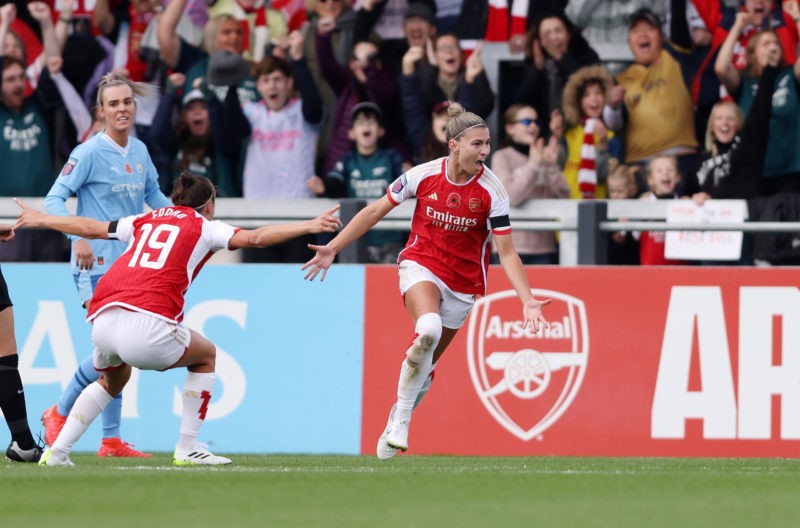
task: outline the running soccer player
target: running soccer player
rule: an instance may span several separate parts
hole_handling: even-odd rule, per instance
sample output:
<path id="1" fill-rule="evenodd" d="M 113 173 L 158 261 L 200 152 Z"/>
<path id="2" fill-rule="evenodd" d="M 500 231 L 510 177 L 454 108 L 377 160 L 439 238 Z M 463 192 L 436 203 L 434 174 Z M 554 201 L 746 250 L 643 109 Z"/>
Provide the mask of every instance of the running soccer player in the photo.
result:
<path id="1" fill-rule="evenodd" d="M 508 196 L 499 179 L 484 165 L 490 150 L 489 129 L 482 118 L 453 102 L 448 109 L 449 119 L 446 132 L 450 156 L 418 165 L 402 175 L 388 187 L 386 195 L 362 209 L 342 231 L 325 246 L 309 245 L 317 254 L 301 268 L 307 271 L 305 279 L 312 280 L 320 273 L 323 280 L 337 253 L 365 233 L 397 205 L 416 196 L 416 203 L 409 240 L 399 255 L 399 282 L 406 309 L 414 323 L 414 336 L 401 367 L 397 392 L 397 401 L 390 411 L 387 426 L 378 439 L 377 458 L 384 460 L 392 458 L 399 450 L 406 451 L 412 411 L 427 390 L 435 365 L 466 319 L 478 295 L 485 295 L 485 279 L 489 262 L 489 241 L 494 237 L 501 265 L 522 303 L 525 324 L 530 323 L 535 333 L 541 325 L 548 326 L 541 309 L 551 300 L 538 300 L 532 295 L 524 268 L 511 240 Z"/>

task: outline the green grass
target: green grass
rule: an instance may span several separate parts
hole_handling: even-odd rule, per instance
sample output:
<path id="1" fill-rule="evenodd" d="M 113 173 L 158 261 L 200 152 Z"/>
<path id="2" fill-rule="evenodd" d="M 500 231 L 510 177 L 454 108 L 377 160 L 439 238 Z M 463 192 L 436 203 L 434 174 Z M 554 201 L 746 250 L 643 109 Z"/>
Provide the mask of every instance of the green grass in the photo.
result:
<path id="1" fill-rule="evenodd" d="M 75 468 L 46 468 L 0 461 L 0 516 L 3 526 L 19 528 L 108 526 L 116 528 L 207 527 L 237 528 L 247 526 L 303 527 L 434 527 L 447 528 L 516 526 L 579 527 L 763 527 L 800 525 L 800 460 L 764 459 L 565 458 L 492 458 L 428 456 L 400 456 L 387 463 L 368 457 L 328 456 L 233 456 L 234 465 L 217 468 L 173 468 L 170 455 L 158 454 L 152 459 L 100 459 L 92 455 L 74 455 Z"/>

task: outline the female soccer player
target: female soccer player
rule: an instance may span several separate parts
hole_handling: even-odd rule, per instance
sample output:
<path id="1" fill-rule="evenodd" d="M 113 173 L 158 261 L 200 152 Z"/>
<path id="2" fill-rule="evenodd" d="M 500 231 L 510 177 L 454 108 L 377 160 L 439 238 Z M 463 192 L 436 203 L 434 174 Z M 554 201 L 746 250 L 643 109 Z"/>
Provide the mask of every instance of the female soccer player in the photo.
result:
<path id="1" fill-rule="evenodd" d="M 97 101 L 98 118 L 105 122 L 105 129 L 74 149 L 45 199 L 45 207 L 50 214 L 66 216 L 70 214 L 64 204 L 71 195 L 77 195 L 77 215 L 89 217 L 102 221 L 109 221 L 143 212 L 145 203 L 154 209 L 170 205 L 170 200 L 159 190 L 158 175 L 144 143 L 131 136 L 136 114 L 135 96 L 146 94 L 147 86 L 130 80 L 121 73 L 113 72 L 104 76 L 98 84 Z M 72 236 L 72 272 L 83 306 L 88 308 L 98 282 L 125 249 L 125 244 L 117 241 L 99 240 L 89 241 L 77 236 Z M 42 416 L 45 432 L 45 442 L 50 445 L 58 435 L 76 399 L 83 389 L 98 378 L 91 356 L 87 356 L 60 395 L 58 403 L 47 409 Z M 120 394 L 103 412 L 103 440 L 97 456 L 134 457 L 150 457 L 120 440 L 120 428 L 122 404 Z"/>
<path id="2" fill-rule="evenodd" d="M 426 390 L 425 386 L 435 365 L 464 322 L 478 295 L 485 295 L 485 279 L 488 265 L 490 235 L 494 237 L 501 265 L 523 305 L 523 318 L 536 332 L 540 325 L 548 326 L 541 309 L 551 300 L 538 300 L 532 295 L 525 271 L 511 240 L 508 196 L 497 176 L 484 165 L 490 150 L 490 133 L 483 119 L 454 102 L 448 109 L 449 119 L 446 132 L 450 156 L 418 165 L 402 175 L 387 190 L 386 195 L 362 209 L 339 234 L 325 246 L 309 245 L 317 254 L 301 268 L 307 271 L 305 279 L 312 280 L 320 273 L 323 280 L 337 253 L 365 233 L 393 208 L 408 199 L 417 197 L 409 241 L 399 255 L 399 284 L 406 308 L 415 326 L 415 333 L 400 370 L 397 402 L 391 410 L 386 428 L 379 438 L 376 456 L 385 460 L 408 448 L 408 433 L 412 410 Z"/>
<path id="3" fill-rule="evenodd" d="M 338 206 L 312 220 L 276 226 L 266 226 L 253 230 L 242 230 L 218 221 L 211 222 L 215 209 L 215 189 L 208 179 L 185 172 L 177 180 L 172 195 L 174 205 L 111 222 L 102 222 L 90 218 L 47 215 L 28 208 L 18 201 L 23 210 L 15 227 L 48 228 L 92 239 L 122 240 L 129 246 L 98 284 L 88 314 L 88 320 L 92 322 L 93 360 L 95 369 L 101 372 L 97 381 L 90 384 L 78 397 L 58 437 L 42 456 L 41 465 L 72 465 L 69 456 L 73 445 L 114 397 L 120 393 L 130 377 L 132 366 L 145 370 L 163 370 L 184 366 L 189 369 L 183 391 L 183 407 L 179 439 L 173 461 L 175 465 L 215 465 L 231 463 L 230 459 L 212 454 L 197 439 L 215 381 L 215 346 L 200 334 L 183 326 L 181 322 L 185 302 L 184 295 L 193 279 L 213 252 L 223 248 L 265 247 L 307 234 L 335 231 L 341 224 L 335 214 Z"/>

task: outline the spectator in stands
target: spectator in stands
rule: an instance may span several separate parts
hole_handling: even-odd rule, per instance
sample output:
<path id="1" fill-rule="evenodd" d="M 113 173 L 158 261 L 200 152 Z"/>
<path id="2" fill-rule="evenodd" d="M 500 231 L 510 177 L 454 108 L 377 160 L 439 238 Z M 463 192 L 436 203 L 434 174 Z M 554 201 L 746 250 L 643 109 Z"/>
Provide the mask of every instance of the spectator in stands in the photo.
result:
<path id="1" fill-rule="evenodd" d="M 235 139 L 248 138 L 243 179 L 243 194 L 244 198 L 289 200 L 315 197 L 307 182 L 315 175 L 314 157 L 323 113 L 322 99 L 303 55 L 303 36 L 298 30 L 289 34 L 288 62 L 273 56 L 267 57 L 253 68 L 261 101 L 240 104 L 234 93 L 225 100 L 225 113 L 230 123 L 226 136 Z M 306 244 L 314 242 L 314 237 L 310 235 L 265 249 L 247 249 L 242 258 L 247 262 L 302 262 L 312 254 Z M 296 87 L 300 95 L 299 99 L 294 96 Z"/>
<path id="2" fill-rule="evenodd" d="M 672 17 L 672 42 L 664 43 L 660 18 L 647 7 L 634 12 L 629 22 L 628 43 L 634 57 L 634 64 L 617 75 L 617 81 L 624 91 L 616 90 L 611 94 L 609 107 L 604 114 L 606 125 L 614 131 L 624 127 L 625 163 L 643 163 L 657 156 L 666 155 L 677 155 L 682 172 L 686 173 L 694 166 L 696 149 L 698 145 L 695 134 L 693 108 L 689 85 L 693 75 L 681 61 L 686 58 L 691 47 L 691 42 L 685 17 Z M 674 0 L 675 5 L 685 0 Z"/>
<path id="3" fill-rule="evenodd" d="M 347 137 L 355 144 L 334 166 L 325 178 L 313 177 L 310 183 L 315 194 L 333 198 L 347 197 L 361 199 L 370 202 L 384 195 L 388 186 L 404 172 L 404 157 L 393 148 L 381 148 L 379 143 L 384 134 L 382 122 L 382 112 L 379 106 L 371 102 L 360 102 L 351 109 L 351 127 Z M 371 232 L 367 234 L 367 263 L 395 263 L 398 254 L 405 244 L 408 234 L 397 230 Z"/>
<path id="4" fill-rule="evenodd" d="M 186 78 L 182 93 L 187 95 L 195 86 L 195 80 L 199 78 L 207 78 L 210 56 L 221 51 L 225 51 L 242 56 L 244 48 L 244 37 L 242 24 L 232 16 L 225 14 L 216 16 L 210 19 L 204 29 L 204 49 L 193 46 L 180 37 L 176 30 L 187 0 L 172 0 L 160 15 L 157 28 L 159 47 L 162 59 L 169 68 L 176 72 L 185 74 Z M 238 97 L 241 102 L 256 101 L 258 97 L 254 79 L 248 75 L 237 85 Z M 228 90 L 228 86 L 216 86 L 209 84 L 220 100 L 224 100 Z"/>
<path id="5" fill-rule="evenodd" d="M 213 182 L 219 195 L 223 197 L 242 197 L 241 179 L 237 177 L 237 167 L 239 148 L 235 148 L 233 152 L 227 152 L 222 148 L 227 143 L 221 139 L 222 130 L 214 130 L 209 116 L 209 105 L 219 106 L 222 112 L 221 104 L 214 96 L 207 102 L 202 91 L 196 88 L 181 98 L 178 93 L 185 81 L 185 75 L 173 72 L 168 78 L 167 88 L 162 97 L 154 119 L 152 137 L 154 145 L 170 159 L 170 165 L 160 175 L 160 185 L 163 192 L 170 193 L 172 183 L 185 170 L 197 175 L 206 177 Z M 177 109 L 178 114 L 177 119 L 173 119 Z"/>
<path id="6" fill-rule="evenodd" d="M 433 46 L 433 57 L 436 64 L 429 64 L 422 60 L 425 55 L 425 49 L 420 46 L 412 46 L 403 58 L 403 77 L 413 77 L 400 82 L 415 82 L 419 83 L 426 111 L 431 112 L 434 106 L 445 99 L 457 102 L 470 111 L 484 118 L 490 114 L 494 107 L 495 95 L 490 85 L 480 58 L 481 45 L 479 45 L 465 62 L 457 37 L 451 34 L 436 36 Z"/>
<path id="7" fill-rule="evenodd" d="M 561 108 L 563 90 L 570 75 L 583 66 L 598 64 L 600 60 L 597 54 L 563 12 L 558 11 L 544 15 L 533 24 L 527 34 L 525 48 L 526 60 L 528 64 L 515 98 L 517 103 L 533 105 L 540 117 L 544 131 L 550 131 L 549 123 L 552 112 Z"/>
<path id="8" fill-rule="evenodd" d="M 313 79 L 317 86 L 325 108 L 332 109 L 336 107 L 336 95 L 322 74 L 320 60 L 317 56 L 317 25 L 323 21 L 327 25 L 333 24 L 333 28 L 329 30 L 333 54 L 339 65 L 347 67 L 351 61 L 355 39 L 355 13 L 351 8 L 351 0 L 307 0 L 309 22 L 304 31 L 305 38 L 303 52 L 304 56 Z M 332 112 L 327 112 L 321 125 L 318 154 L 320 158 L 318 166 L 322 165 L 324 159 L 322 155 L 327 149 L 334 136 L 334 125 Z"/>
<path id="9" fill-rule="evenodd" d="M 638 191 L 636 172 L 640 170 L 640 166 L 632 165 L 617 164 L 616 160 L 612 160 L 607 181 L 608 198 L 614 200 L 634 199 Z M 639 241 L 633 232 L 625 230 L 610 233 L 608 239 L 608 265 L 639 265 L 640 261 L 639 252 Z M 624 221 L 624 217 L 619 220 Z"/>
<path id="10" fill-rule="evenodd" d="M 331 35 L 335 23 L 333 19 L 319 19 L 317 28 L 316 51 L 322 75 L 336 96 L 336 103 L 332 110 L 332 135 L 325 152 L 323 174 L 327 174 L 338 161 L 350 150 L 349 131 L 351 127 L 351 110 L 359 102 L 370 101 L 378 105 L 386 118 L 383 122 L 386 133 L 384 143 L 399 152 L 405 159 L 409 159 L 401 110 L 397 103 L 400 94 L 397 80 L 390 70 L 384 69 L 378 57 L 378 48 L 373 42 L 365 41 L 357 42 L 353 48 L 353 54 L 347 66 L 341 66 L 334 57 Z"/>
<path id="11" fill-rule="evenodd" d="M 50 7 L 44 1 L 34 1 L 27 4 L 27 8 L 31 18 L 39 24 L 44 50 L 28 65 L 28 56 L 25 44 L 20 36 L 15 33 L 10 27 L 16 17 L 17 11 L 14 3 L 8 3 L 0 7 L 0 54 L 20 59 L 26 66 L 26 77 L 29 85 L 26 89 L 26 95 L 36 88 L 41 71 L 46 67 L 46 57 L 50 57 L 60 55 L 66 36 L 66 23 L 60 18 L 55 28 Z"/>
<path id="12" fill-rule="evenodd" d="M 750 37 L 758 31 L 765 29 L 774 29 L 779 36 L 787 63 L 792 64 L 796 56 L 798 36 L 794 20 L 772 0 L 748 0 L 740 2 L 741 6 L 714 0 L 694 0 L 688 5 L 696 7 L 700 17 L 708 29 L 710 40 L 707 53 L 702 59 L 692 84 L 692 94 L 696 109 L 695 113 L 697 132 L 697 137 L 702 141 L 705 126 L 712 107 L 720 99 L 728 95 L 714 71 L 714 64 L 718 53 L 735 20 L 737 11 L 751 14 L 750 22 L 740 33 L 732 55 L 735 69 L 742 70 L 746 64 L 745 50 Z"/>
<path id="13" fill-rule="evenodd" d="M 641 197 L 646 200 L 673 199 L 679 199 L 678 187 L 681 176 L 679 171 L 677 157 L 659 155 L 652 158 L 647 165 L 647 182 L 649 191 Z M 640 265 L 674 265 L 683 264 L 682 261 L 673 260 L 665 258 L 665 247 L 666 231 L 645 231 L 640 233 L 639 243 L 640 247 Z"/>
<path id="14" fill-rule="evenodd" d="M 287 20 L 285 14 L 273 8 L 270 1 L 264 0 L 229 0 L 215 2 L 212 11 L 216 14 L 230 14 L 242 24 L 243 30 L 243 54 L 246 59 L 253 62 L 258 62 L 264 58 L 272 47 L 285 44 L 285 40 L 288 35 Z"/>
<path id="15" fill-rule="evenodd" d="M 570 189 L 557 163 L 560 146 L 556 138 L 552 137 L 546 142 L 540 135 L 541 130 L 538 116 L 535 109 L 528 105 L 512 105 L 505 112 L 503 118 L 509 145 L 495 152 L 492 158 L 492 167 L 508 193 L 510 207 L 522 207 L 529 199 L 553 199 L 570 197 Z M 555 233 L 515 230 L 512 234 L 512 240 L 523 264 L 530 265 L 550 265 L 558 263 L 558 257 Z M 495 249 L 492 255 L 493 264 L 500 262 Z"/>
<path id="16" fill-rule="evenodd" d="M 426 0 L 410 0 L 403 14 L 402 29 L 402 37 L 395 39 L 381 38 L 378 43 L 380 56 L 384 66 L 399 76 L 402 71 L 402 60 L 410 47 L 419 46 L 424 50 L 437 32 L 435 20 L 435 8 Z M 388 4 L 383 0 L 365 0 L 363 6 L 357 12 L 354 38 L 358 41 L 371 38 L 373 30 L 381 37 L 380 28 L 377 24 Z M 422 59 L 427 61 L 427 56 Z"/>
<path id="17" fill-rule="evenodd" d="M 800 191 L 800 100 L 800 57 L 793 65 L 780 68 L 774 83 L 772 106 L 769 122 L 769 131 L 763 175 L 761 179 L 760 194 L 770 195 L 783 191 Z M 744 114 L 749 115 L 766 68 L 783 63 L 783 51 L 777 33 L 770 30 L 759 32 L 751 37 L 747 46 L 747 68 L 742 73 L 733 66 L 733 53 L 741 32 L 750 25 L 751 15 L 746 12 L 740 12 L 717 57 L 715 64 L 715 71 L 724 85 L 735 97 Z M 796 2 L 787 2 L 786 7 L 800 23 L 800 10 Z"/>
<path id="18" fill-rule="evenodd" d="M 570 188 L 571 197 L 575 199 L 606 198 L 606 180 L 609 170 L 609 161 L 613 159 L 620 160 L 622 155 L 622 144 L 620 138 L 612 131 L 608 130 L 603 121 L 603 111 L 614 83 L 610 73 L 602 66 L 594 65 L 581 68 L 571 75 L 565 87 L 563 95 L 563 112 L 568 127 L 563 134 L 563 145 L 566 159 L 563 165 L 564 176 Z"/>
<path id="19" fill-rule="evenodd" d="M 30 96 L 25 97 L 26 76 L 24 63 L 18 59 L 0 55 L 0 121 L 3 125 L 3 133 L 0 137 L 0 156 L 4 169 L 4 175 L 0 180 L 0 196 L 20 196 L 45 197 L 54 179 L 53 138 L 53 126 L 55 110 L 62 103 L 46 69 L 42 73 L 36 89 Z M 66 261 L 68 256 L 66 240 L 50 232 L 33 232 L 24 230 L 17 233 L 15 244 L 0 246 L 0 261 Z"/>

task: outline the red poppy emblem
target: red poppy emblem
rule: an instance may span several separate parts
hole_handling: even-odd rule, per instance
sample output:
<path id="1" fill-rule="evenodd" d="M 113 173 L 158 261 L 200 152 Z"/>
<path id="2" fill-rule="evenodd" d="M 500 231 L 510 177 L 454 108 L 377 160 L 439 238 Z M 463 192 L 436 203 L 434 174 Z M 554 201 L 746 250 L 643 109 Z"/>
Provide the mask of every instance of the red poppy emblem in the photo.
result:
<path id="1" fill-rule="evenodd" d="M 132 169 L 131 165 L 126 163 L 125 166 L 126 173 L 130 174 L 132 173 Z"/>
<path id="2" fill-rule="evenodd" d="M 461 204 L 461 198 L 459 194 L 454 192 L 449 194 L 446 202 L 448 207 L 453 209 L 458 208 Z"/>

